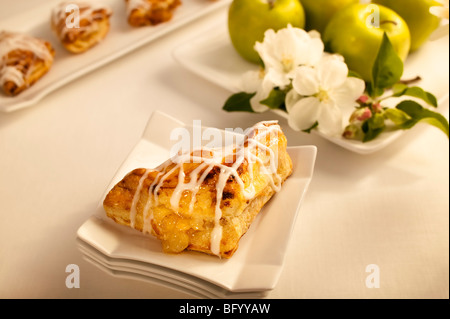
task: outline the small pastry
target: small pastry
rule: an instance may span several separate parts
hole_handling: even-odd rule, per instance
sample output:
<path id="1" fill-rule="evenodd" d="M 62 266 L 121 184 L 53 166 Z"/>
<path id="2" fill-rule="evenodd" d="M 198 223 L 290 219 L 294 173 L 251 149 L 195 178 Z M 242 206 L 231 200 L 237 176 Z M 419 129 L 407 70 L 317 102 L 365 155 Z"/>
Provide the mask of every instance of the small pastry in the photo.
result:
<path id="1" fill-rule="evenodd" d="M 126 0 L 127 10 L 128 22 L 131 26 L 138 27 L 143 26 L 154 25 L 168 21 L 172 18 L 174 10 L 181 4 L 181 0 Z"/>
<path id="2" fill-rule="evenodd" d="M 52 29 L 65 48 L 72 53 L 81 53 L 86 51 L 103 40 L 107 35 L 110 29 L 110 23 L 109 19 L 112 14 L 112 10 L 108 6 L 95 2 L 70 1 L 62 3 L 53 9 L 51 17 L 51 23 Z"/>
<path id="3" fill-rule="evenodd" d="M 23 34 L 2 31 L 0 34 L 0 86 L 7 95 L 14 96 L 20 93 L 32 85 L 48 72 L 52 65 L 55 52 L 50 43 L 46 41 Z"/>
<path id="4" fill-rule="evenodd" d="M 185 250 L 197 251 L 229 259 L 238 247 L 239 240 L 246 232 L 254 219 L 268 200 L 281 189 L 282 183 L 292 174 L 292 162 L 287 151 L 287 141 L 279 125 L 273 122 L 260 122 L 251 129 L 242 143 L 221 149 L 211 149 L 205 148 L 175 156 L 155 169 L 135 169 L 124 177 L 107 195 L 103 203 L 106 215 L 117 223 L 133 228 L 147 234 L 152 234 L 162 241 L 162 251 L 169 253 L 178 253 Z"/>

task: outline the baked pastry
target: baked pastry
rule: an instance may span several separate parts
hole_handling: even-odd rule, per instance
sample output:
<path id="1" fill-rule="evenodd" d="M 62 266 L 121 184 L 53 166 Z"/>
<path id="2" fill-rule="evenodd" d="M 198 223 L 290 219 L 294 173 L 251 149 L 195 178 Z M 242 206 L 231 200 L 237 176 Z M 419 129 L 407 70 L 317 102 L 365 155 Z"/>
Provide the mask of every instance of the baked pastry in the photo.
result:
<path id="1" fill-rule="evenodd" d="M 112 14 L 112 10 L 107 6 L 95 1 L 93 2 L 72 1 L 61 3 L 53 9 L 51 17 L 51 23 L 52 29 L 65 48 L 72 53 L 81 53 L 86 51 L 103 40 L 107 35 L 110 29 L 110 23 L 109 19 Z"/>
<path id="2" fill-rule="evenodd" d="M 263 206 L 281 188 L 281 184 L 292 174 L 292 163 L 287 151 L 287 141 L 277 122 L 262 122 L 255 125 L 245 137 L 245 142 L 222 149 L 211 149 L 205 148 L 175 156 L 155 169 L 136 169 L 129 173 L 109 191 L 103 203 L 105 214 L 119 224 L 131 227 L 147 234 L 152 234 L 162 241 L 163 252 L 178 253 L 184 250 L 198 251 L 229 259 L 237 249 L 240 238 L 244 235 Z"/>
<path id="3" fill-rule="evenodd" d="M 0 85 L 5 93 L 10 96 L 14 96 L 20 93 L 32 85 L 48 72 L 52 65 L 55 53 L 54 50 L 49 42 L 23 34 L 1 31 L 0 34 Z"/>
<path id="4" fill-rule="evenodd" d="M 138 27 L 143 26 L 154 25 L 168 21 L 172 18 L 174 10 L 181 4 L 181 0 L 126 0 L 127 10 L 128 22 L 131 26 Z"/>

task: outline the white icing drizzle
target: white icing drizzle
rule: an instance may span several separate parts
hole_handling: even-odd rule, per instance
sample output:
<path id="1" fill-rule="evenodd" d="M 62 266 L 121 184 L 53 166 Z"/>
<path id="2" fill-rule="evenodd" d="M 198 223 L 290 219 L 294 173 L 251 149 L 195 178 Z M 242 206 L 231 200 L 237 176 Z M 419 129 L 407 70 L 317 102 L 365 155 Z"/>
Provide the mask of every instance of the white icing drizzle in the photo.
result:
<path id="1" fill-rule="evenodd" d="M 129 16 L 132 11 L 136 9 L 139 10 L 139 9 L 147 11 L 151 9 L 151 4 L 146 0 L 127 0 L 127 16 Z"/>
<path id="2" fill-rule="evenodd" d="M 148 198 L 143 212 L 144 220 L 143 233 L 151 233 L 152 227 L 153 214 L 150 208 L 158 205 L 158 194 L 166 179 L 178 170 L 178 181 L 170 199 L 170 203 L 174 211 L 178 211 L 181 198 L 184 191 L 191 191 L 191 199 L 188 211 L 193 212 L 197 193 L 211 170 L 216 167 L 220 170 L 218 179 L 216 183 L 216 198 L 214 222 L 214 227 L 211 233 L 210 249 L 213 254 L 220 255 L 220 245 L 223 231 L 220 221 L 222 217 L 222 211 L 221 206 L 223 193 L 228 180 L 232 175 L 240 187 L 245 200 L 251 200 L 256 194 L 254 186 L 251 182 L 247 187 L 237 171 L 243 162 L 247 159 L 249 178 L 253 178 L 253 164 L 258 162 L 261 172 L 269 177 L 269 184 L 277 193 L 281 188 L 281 178 L 277 172 L 276 155 L 272 149 L 248 135 L 246 139 L 242 145 L 237 146 L 232 155 L 236 157 L 231 167 L 222 163 L 224 150 L 202 148 L 201 150 L 175 156 L 158 168 L 159 172 L 148 189 Z M 261 139 L 274 132 L 278 135 L 281 130 L 276 121 L 258 123 L 253 129 L 258 131 L 257 138 Z M 140 179 L 139 184 L 133 198 L 132 206 L 130 212 L 130 217 L 133 227 L 136 214 L 136 206 L 145 180 L 152 170 L 147 170 Z M 200 163 L 189 175 L 189 181 L 185 183 L 186 175 L 184 168 L 185 163 Z M 265 163 L 256 154 L 256 149 L 269 154 L 269 164 Z M 171 164 L 175 164 L 167 173 L 165 169 Z M 201 154 L 206 151 L 211 157 L 205 157 Z"/>
<path id="3" fill-rule="evenodd" d="M 16 67 L 7 65 L 7 57 L 9 53 L 15 50 L 19 50 L 32 52 L 34 54 L 34 58 L 40 59 L 44 61 L 53 61 L 53 56 L 43 41 L 27 35 L 3 31 L 0 34 L 0 85 L 4 85 L 5 82 L 10 81 L 14 83 L 19 87 L 25 83 L 25 79 L 28 75 L 28 72 L 31 72 L 32 68 L 30 67 L 27 73 L 24 73 Z"/>
<path id="4" fill-rule="evenodd" d="M 77 32 L 81 32 L 85 31 L 89 32 L 94 26 L 92 23 L 93 20 L 103 18 L 103 13 L 98 12 L 104 10 L 107 16 L 110 16 L 112 13 L 112 9 L 106 5 L 99 2 L 94 1 L 90 2 L 74 1 L 60 3 L 57 7 L 55 7 L 52 11 L 51 17 L 53 26 L 57 26 L 60 25 L 60 22 L 63 21 L 63 27 L 58 31 L 58 36 L 62 41 L 68 33 L 74 30 Z M 71 12 L 66 12 L 66 8 L 70 5 L 74 5 L 78 6 L 79 10 L 79 17 L 80 25 L 82 20 L 89 21 L 89 24 L 85 26 L 81 26 L 81 24 L 79 28 L 68 28 L 66 22 L 67 14 Z"/>
<path id="5" fill-rule="evenodd" d="M 21 87 L 25 82 L 24 79 L 24 75 L 21 71 L 16 68 L 12 66 L 7 66 L 5 65 L 0 71 L 0 86 L 4 85 L 6 81 L 10 81 L 14 83 L 17 87 Z"/>

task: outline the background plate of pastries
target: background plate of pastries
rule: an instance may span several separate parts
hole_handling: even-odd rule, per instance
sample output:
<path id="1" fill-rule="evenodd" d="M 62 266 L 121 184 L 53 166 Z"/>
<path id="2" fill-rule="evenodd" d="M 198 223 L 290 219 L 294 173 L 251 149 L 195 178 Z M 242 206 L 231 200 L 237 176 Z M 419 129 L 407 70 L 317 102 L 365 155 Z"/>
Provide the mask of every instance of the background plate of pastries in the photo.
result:
<path id="1" fill-rule="evenodd" d="M 51 2 L 0 22 L 0 111 L 9 112 L 33 105 L 51 92 L 89 72 L 94 70 L 212 11 L 229 4 L 231 0 L 114 0 L 69 1 L 61 0 Z"/>

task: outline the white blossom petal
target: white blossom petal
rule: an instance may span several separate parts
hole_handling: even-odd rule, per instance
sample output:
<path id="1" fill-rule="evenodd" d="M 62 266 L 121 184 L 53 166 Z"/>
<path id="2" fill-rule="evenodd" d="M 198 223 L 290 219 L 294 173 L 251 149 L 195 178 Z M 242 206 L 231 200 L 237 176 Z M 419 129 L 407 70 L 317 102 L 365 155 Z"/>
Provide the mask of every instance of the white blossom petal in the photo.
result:
<path id="1" fill-rule="evenodd" d="M 327 103 L 322 103 L 320 107 L 321 111 L 319 115 L 317 120 L 319 124 L 317 129 L 322 133 L 328 136 L 336 136 L 342 134 L 344 128 L 343 121 L 343 114 L 340 108 L 333 102 Z"/>
<path id="2" fill-rule="evenodd" d="M 262 80 L 264 76 L 264 71 L 253 71 L 253 70 L 244 73 L 241 78 L 240 81 L 241 82 L 239 86 L 241 90 L 247 93 L 252 93 L 256 92 L 259 88 L 262 82 Z"/>
<path id="3" fill-rule="evenodd" d="M 261 84 L 256 92 L 255 96 L 250 100 L 250 103 L 253 110 L 258 113 L 261 113 L 266 111 L 270 109 L 266 105 L 259 103 L 262 101 L 266 99 L 274 88 L 275 87 L 273 83 L 266 77 L 262 80 Z"/>
<path id="4" fill-rule="evenodd" d="M 304 65 L 315 66 L 319 63 L 324 52 L 324 44 L 321 38 L 312 38 L 307 44 L 308 47 L 305 50 L 305 59 L 299 64 Z"/>
<path id="5" fill-rule="evenodd" d="M 309 34 L 305 30 L 288 25 L 288 27 L 277 31 L 271 30 L 266 30 L 263 42 L 257 42 L 254 47 L 260 56 L 264 64 L 267 74 L 270 74 L 271 81 L 280 87 L 284 87 L 290 84 L 290 82 L 295 76 L 296 68 L 301 65 L 308 65 L 312 66 L 317 64 L 324 51 L 324 45 L 321 39 L 314 33 Z"/>
<path id="6" fill-rule="evenodd" d="M 274 85 L 283 89 L 283 88 L 291 83 L 291 80 L 287 74 L 283 72 L 280 72 L 273 68 L 269 68 L 267 71 L 267 77 Z"/>
<path id="7" fill-rule="evenodd" d="M 289 114 L 288 123 L 292 129 L 299 131 L 308 129 L 312 127 L 317 121 L 321 112 L 321 107 L 320 102 L 317 98 L 313 97 L 308 97 L 300 100 L 292 107 Z"/>
<path id="8" fill-rule="evenodd" d="M 429 11 L 434 15 L 442 19 L 449 19 L 449 1 L 447 0 L 434 0 L 438 2 L 443 6 L 432 6 Z"/>
<path id="9" fill-rule="evenodd" d="M 347 65 L 343 62 L 331 56 L 327 56 L 322 59 L 317 67 L 319 73 L 319 77 L 321 85 L 321 88 L 327 90 L 339 87 L 343 85 L 346 80 L 348 76 L 349 71 Z"/>
<path id="10" fill-rule="evenodd" d="M 333 90 L 330 93 L 330 97 L 340 108 L 347 109 L 352 108 L 357 105 L 356 100 L 360 98 L 363 94 L 365 90 L 365 83 L 362 79 L 352 77 L 348 77 L 345 81 L 342 86 Z"/>
<path id="11" fill-rule="evenodd" d="M 294 89 L 292 89 L 286 94 L 285 103 L 287 112 L 290 113 L 290 112 L 293 107 L 302 97 L 302 96 L 297 93 Z"/>
<path id="12" fill-rule="evenodd" d="M 316 30 L 312 30 L 308 32 L 308 36 L 309 35 L 311 39 L 321 39 L 321 35 L 320 32 L 319 32 Z"/>
<path id="13" fill-rule="evenodd" d="M 320 88 L 320 84 L 318 76 L 317 70 L 311 67 L 306 66 L 302 66 L 296 69 L 295 77 L 292 82 L 293 87 L 300 95 L 305 96 L 311 96 L 318 93 Z"/>

